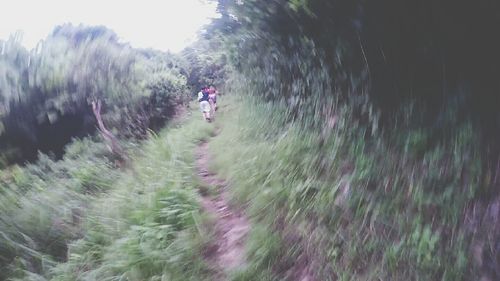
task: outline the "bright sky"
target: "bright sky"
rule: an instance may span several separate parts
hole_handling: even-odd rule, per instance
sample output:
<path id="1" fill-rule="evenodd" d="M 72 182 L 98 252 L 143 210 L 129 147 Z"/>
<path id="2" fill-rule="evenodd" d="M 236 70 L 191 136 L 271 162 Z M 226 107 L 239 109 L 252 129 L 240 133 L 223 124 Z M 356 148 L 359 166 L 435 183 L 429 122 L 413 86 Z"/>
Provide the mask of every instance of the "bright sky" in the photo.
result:
<path id="1" fill-rule="evenodd" d="M 178 52 L 195 40 L 198 30 L 216 16 L 216 1 L 198 0 L 2 0 L 2 8 L 0 12 L 0 39 L 7 39 L 10 34 L 19 30 L 23 32 L 23 44 L 28 48 L 32 48 L 49 34 L 56 25 L 67 23 L 93 25 L 103 25 L 112 29 L 126 42 L 130 42 L 133 47 L 147 48 L 149 47 L 166 51 Z"/>

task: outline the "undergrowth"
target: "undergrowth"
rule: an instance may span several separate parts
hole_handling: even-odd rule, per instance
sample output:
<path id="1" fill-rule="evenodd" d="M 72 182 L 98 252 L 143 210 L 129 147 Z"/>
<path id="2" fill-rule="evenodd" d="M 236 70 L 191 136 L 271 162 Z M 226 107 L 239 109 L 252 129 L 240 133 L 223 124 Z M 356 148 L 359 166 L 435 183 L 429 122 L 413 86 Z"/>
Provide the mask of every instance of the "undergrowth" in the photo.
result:
<path id="1" fill-rule="evenodd" d="M 153 136 L 134 151 L 129 168 L 121 170 L 112 169 L 110 162 L 89 161 L 80 149 L 86 142 L 78 142 L 70 147 L 63 161 L 56 162 L 43 158 L 35 165 L 10 172 L 9 181 L 15 183 L 15 188 L 3 189 L 1 199 L 2 217 L 2 237 L 2 279 L 15 280 L 161 280 L 208 280 L 210 274 L 200 255 L 201 248 L 208 238 L 201 225 L 205 218 L 200 213 L 197 197 L 198 180 L 193 169 L 194 149 L 199 141 L 206 139 L 215 129 L 190 112 L 187 121 L 174 125 Z M 56 175 L 63 172 L 68 174 L 64 178 Z M 4 228 L 12 232 L 4 234 Z M 96 148 L 92 143 L 87 147 Z M 43 166 L 44 161 L 51 163 Z M 100 151 L 105 151 L 104 145 Z"/>
<path id="2" fill-rule="evenodd" d="M 480 184 L 481 161 L 476 153 L 476 141 L 470 127 L 466 125 L 456 129 L 449 140 L 438 143 L 431 147 L 422 145 L 427 136 L 425 131 L 409 131 L 392 132 L 389 138 L 386 132 L 374 132 L 364 127 L 348 114 L 349 110 L 338 109 L 335 122 L 325 122 L 322 128 L 313 128 L 302 122 L 289 122 L 286 108 L 278 103 L 263 103 L 247 97 L 233 97 L 218 119 L 224 129 L 210 145 L 216 156 L 214 169 L 231 181 L 234 200 L 249 207 L 250 214 L 256 225 L 250 237 L 260 237 L 261 243 L 249 243 L 249 264 L 246 274 L 238 280 L 255 280 L 249 276 L 260 276 L 261 280 L 294 280 L 296 268 L 311 267 L 317 280 L 467 280 L 476 273 L 469 254 L 471 235 L 463 219 L 468 205 L 475 197 Z"/>

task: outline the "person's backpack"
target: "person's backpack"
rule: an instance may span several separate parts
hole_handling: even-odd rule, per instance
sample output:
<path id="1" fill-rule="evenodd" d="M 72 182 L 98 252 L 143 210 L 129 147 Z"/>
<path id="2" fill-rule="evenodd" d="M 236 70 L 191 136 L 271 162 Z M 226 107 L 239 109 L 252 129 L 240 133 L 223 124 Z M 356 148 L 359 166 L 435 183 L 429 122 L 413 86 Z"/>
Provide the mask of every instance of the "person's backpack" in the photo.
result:
<path id="1" fill-rule="evenodd" d="M 209 93 L 205 91 L 203 92 L 202 93 L 202 98 L 199 99 L 199 102 L 204 101 L 209 101 Z"/>

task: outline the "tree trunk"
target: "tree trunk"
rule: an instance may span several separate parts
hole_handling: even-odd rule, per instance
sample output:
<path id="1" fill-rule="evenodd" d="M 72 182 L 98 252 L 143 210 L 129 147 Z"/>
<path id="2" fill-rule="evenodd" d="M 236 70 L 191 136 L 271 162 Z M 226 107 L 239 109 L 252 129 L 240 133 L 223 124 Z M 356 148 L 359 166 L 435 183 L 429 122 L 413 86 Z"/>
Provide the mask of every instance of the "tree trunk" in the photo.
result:
<path id="1" fill-rule="evenodd" d="M 125 158 L 124 152 L 119 143 L 117 139 L 104 125 L 101 115 L 101 102 L 102 101 L 98 100 L 96 101 L 92 101 L 92 108 L 98 124 L 99 129 L 104 139 L 108 142 L 108 146 L 112 153 L 113 153 L 119 157 L 120 159 L 124 160 Z"/>

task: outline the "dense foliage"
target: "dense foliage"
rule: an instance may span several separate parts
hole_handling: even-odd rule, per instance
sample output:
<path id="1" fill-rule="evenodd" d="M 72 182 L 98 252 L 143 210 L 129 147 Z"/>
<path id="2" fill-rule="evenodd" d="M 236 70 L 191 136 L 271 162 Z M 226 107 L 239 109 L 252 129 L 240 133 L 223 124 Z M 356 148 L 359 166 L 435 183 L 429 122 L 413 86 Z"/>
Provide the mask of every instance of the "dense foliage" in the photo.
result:
<path id="1" fill-rule="evenodd" d="M 103 100 L 103 119 L 107 126 L 117 130 L 117 134 L 126 137 L 144 137 L 148 128 L 158 129 L 173 111 L 175 104 L 184 103 L 188 93 L 187 78 L 178 58 L 171 55 L 150 50 L 137 50 L 119 41 L 115 33 L 103 27 L 92 27 L 65 25 L 58 27 L 33 50 L 29 51 L 20 45 L 18 37 L 14 36 L 4 42 L 0 42 L 2 49 L 0 53 L 0 92 L 2 107 L 0 145 L 5 162 L 32 160 L 37 156 L 37 150 L 55 153 L 58 158 L 62 155 L 64 145 L 73 137 L 86 135 L 95 131 L 96 124 L 90 104 L 94 100 Z"/>
<path id="2" fill-rule="evenodd" d="M 0 144 L 4 164 L 39 158 L 36 162 L 22 167 L 13 165 L 2 171 L 0 182 L 0 279 L 45 280 L 208 280 L 213 277 L 201 254 L 210 234 L 210 218 L 200 217 L 196 189 L 202 187 L 193 174 L 193 148 L 219 127 L 220 134 L 210 145 L 215 170 L 230 180 L 235 202 L 247 207 L 252 223 L 245 268 L 230 274 L 231 280 L 303 280 L 305 275 L 316 280 L 499 280 L 500 116 L 497 109 L 500 87 L 494 77 L 500 70 L 499 40 L 490 40 L 500 25 L 499 4 L 481 0 L 472 5 L 453 1 L 247 0 L 219 0 L 220 16 L 204 32 L 200 40 L 177 56 L 149 50 L 137 50 L 120 42 L 115 34 L 103 27 L 60 26 L 34 50 L 23 49 L 15 36 L 0 45 Z M 224 86 L 223 91 L 234 95 L 221 104 L 214 126 L 203 123 L 194 114 L 184 126 L 156 136 L 147 129 L 160 129 L 173 108 L 206 84 Z M 132 169 L 116 170 L 115 158 L 98 137 L 75 140 L 63 150 L 70 138 L 94 133 L 95 121 L 90 103 L 102 100 L 104 123 L 127 145 Z M 155 136 L 141 146 L 122 140 L 148 136 Z M 54 152 L 56 157 L 38 154 L 37 150 Z"/>
<path id="3" fill-rule="evenodd" d="M 122 252 L 121 243 L 109 245 L 115 239 L 128 237 L 131 241 L 139 235 L 151 234 L 167 248 L 177 241 L 195 237 L 193 216 L 197 209 L 189 190 L 177 191 L 158 187 L 158 180 L 173 176 L 180 176 L 191 170 L 179 167 L 179 159 L 169 161 L 172 151 L 159 139 L 150 141 L 146 157 L 141 155 L 140 140 L 155 134 L 176 111 L 176 107 L 185 104 L 191 91 L 186 60 L 179 56 L 158 51 L 134 49 L 120 41 L 114 32 L 104 27 L 93 27 L 65 25 L 58 27 L 32 51 L 20 46 L 20 35 L 12 36 L 9 40 L 0 42 L 0 128 L 0 154 L 2 167 L 0 186 L 0 280 L 43 280 L 56 277 L 62 280 L 75 280 L 75 274 L 98 275 L 97 280 L 102 280 L 95 267 L 109 267 L 96 250 Z M 101 102 L 102 108 L 101 115 L 105 126 L 120 140 L 122 148 L 130 157 L 127 165 L 143 176 L 138 178 L 128 170 L 118 170 L 117 159 L 98 133 L 95 113 L 92 109 L 92 102 Z M 172 234 L 182 230 L 187 236 L 178 238 L 171 235 L 158 238 L 158 233 L 164 230 L 167 223 L 172 225 Z M 119 229 L 104 233 L 108 220 L 114 217 L 124 223 Z M 150 169 L 148 165 L 164 166 L 169 172 L 154 170 L 155 175 L 142 173 L 141 169 Z M 134 187 L 141 187 L 133 205 L 126 196 Z M 150 196 L 155 196 L 164 203 L 148 205 Z M 193 257 L 187 252 L 176 256 L 189 260 Z M 139 209 L 146 213 L 140 220 L 134 212 Z M 126 251 L 121 255 L 125 259 L 132 259 Z M 73 264 L 56 266 L 66 260 Z M 174 153 L 185 153 L 178 146 Z M 141 189 L 148 185 L 152 188 L 148 192 Z M 186 241 L 195 247 L 196 241 Z M 166 214 L 172 210 L 180 214 Z M 179 265 L 171 260 L 172 267 Z M 16 162 L 26 164 L 19 167 Z"/>
<path id="4" fill-rule="evenodd" d="M 104 144 L 88 139 L 75 141 L 67 146 L 63 159 L 54 161 L 42 154 L 36 163 L 3 171 L 0 180 L 0 280 L 106 280 L 110 279 L 143 280 L 205 280 L 209 271 L 199 257 L 202 242 L 209 237 L 201 233 L 199 208 L 196 198 L 196 189 L 198 182 L 192 168 L 195 143 L 207 137 L 214 128 L 208 127 L 197 118 L 178 129 L 166 130 L 144 142 L 140 148 L 129 150 L 132 169 L 117 170 L 112 163 L 113 156 Z"/>
<path id="5" fill-rule="evenodd" d="M 318 280 L 336 279 L 349 280 L 381 279 L 400 280 L 468 280 L 476 278 L 498 279 L 498 174 L 500 117 L 497 110 L 499 87 L 494 78 L 499 66 L 498 40 L 488 39 L 499 30 L 498 5 L 486 0 L 471 5 L 446 1 L 315 1 L 259 1 L 221 1 L 220 7 L 229 15 L 223 19 L 238 31 L 226 36 L 227 50 L 236 74 L 231 79 L 235 91 L 247 96 L 258 96 L 256 108 L 241 110 L 244 121 L 228 135 L 220 146 L 238 148 L 224 153 L 221 172 L 227 172 L 243 188 L 239 192 L 242 199 L 274 210 L 266 212 L 259 210 L 254 215 L 269 214 L 263 221 L 270 222 L 270 231 L 282 236 L 285 244 L 288 236 L 276 214 L 285 212 L 285 223 L 304 229 L 303 238 L 316 237 L 317 241 L 306 249 L 317 257 Z M 259 267 L 254 273 L 267 269 L 274 274 L 273 267 L 258 262 Z M 255 159 L 259 162 L 242 162 L 237 159 Z M 244 99 L 238 102 L 247 104 L 253 101 Z M 296 251 L 307 251 L 302 244 Z M 284 261 L 288 253 L 281 252 Z"/>

